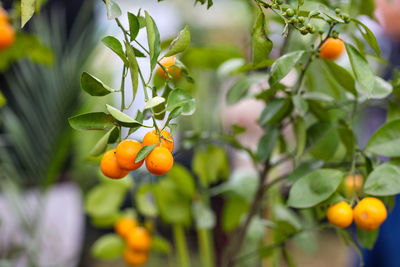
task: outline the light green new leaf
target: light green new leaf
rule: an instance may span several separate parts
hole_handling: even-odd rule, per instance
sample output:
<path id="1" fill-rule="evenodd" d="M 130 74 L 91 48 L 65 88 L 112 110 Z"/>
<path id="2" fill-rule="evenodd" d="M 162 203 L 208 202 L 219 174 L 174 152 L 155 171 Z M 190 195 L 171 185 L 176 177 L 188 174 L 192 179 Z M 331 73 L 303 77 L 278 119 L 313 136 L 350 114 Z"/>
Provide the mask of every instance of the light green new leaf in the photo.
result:
<path id="1" fill-rule="evenodd" d="M 319 169 L 308 174 L 304 176 L 295 182 L 291 189 L 289 194 L 288 205 L 292 207 L 299 208 L 309 208 L 314 206 L 322 202 L 330 197 L 336 190 L 340 184 L 344 176 L 342 172 L 338 170 L 330 169 Z"/>
<path id="2" fill-rule="evenodd" d="M 188 26 L 186 26 L 171 43 L 167 52 L 164 56 L 165 57 L 173 56 L 173 55 L 177 54 L 186 50 L 190 43 L 191 39 L 190 31 L 189 30 Z"/>
<path id="3" fill-rule="evenodd" d="M 133 90 L 132 94 L 133 100 L 135 97 L 137 92 L 138 86 L 139 73 L 139 69 L 135 54 L 133 47 L 129 44 L 125 43 L 126 50 L 129 64 L 129 69 L 131 78 L 132 86 L 132 90 Z"/>
<path id="4" fill-rule="evenodd" d="M 120 125 L 127 127 L 133 127 L 141 125 L 144 125 L 124 113 L 113 107 L 107 104 L 106 103 L 106 107 L 108 111 Z"/>
<path id="5" fill-rule="evenodd" d="M 112 20 L 119 17 L 122 13 L 120 7 L 112 0 L 105 0 L 107 11 L 107 18 L 110 20 Z"/>
<path id="6" fill-rule="evenodd" d="M 21 0 L 21 27 L 22 29 L 29 20 L 30 20 L 33 15 L 35 11 L 36 5 L 36 0 Z"/>
<path id="7" fill-rule="evenodd" d="M 69 118 L 68 120 L 71 127 L 76 130 L 108 130 L 114 126 L 114 120 L 112 116 L 103 112 L 94 112 L 90 113 L 87 113 L 74 116 Z"/>
<path id="8" fill-rule="evenodd" d="M 128 61 L 127 60 L 121 44 L 119 40 L 112 36 L 106 36 L 101 40 L 104 45 L 105 45 L 118 55 L 124 63 L 126 65 L 128 65 Z"/>
<path id="9" fill-rule="evenodd" d="M 265 14 L 262 12 L 260 12 L 254 24 L 252 33 L 253 65 L 257 65 L 265 60 L 266 60 L 272 49 L 273 45 L 272 41 L 268 38 L 267 32 L 265 27 L 266 25 Z"/>
<path id="10" fill-rule="evenodd" d="M 80 84 L 81 82 L 81 88 L 90 95 L 93 96 L 103 96 L 108 94 L 114 92 L 114 90 L 103 83 L 102 81 L 86 72 L 82 73 Z"/>
<path id="11" fill-rule="evenodd" d="M 154 21 L 152 17 L 149 15 L 147 11 L 145 11 L 145 14 L 146 26 L 148 43 L 150 56 L 150 63 L 151 69 L 152 71 L 155 67 L 157 63 L 158 57 L 160 54 L 161 50 L 160 39 L 160 35 L 157 26 Z"/>
<path id="12" fill-rule="evenodd" d="M 146 103 L 143 110 L 152 108 L 160 104 L 165 102 L 165 98 L 158 96 L 156 96 L 152 98 L 148 101 Z"/>
<path id="13" fill-rule="evenodd" d="M 380 57 L 380 49 L 377 41 L 376 38 L 370 29 L 364 24 L 360 21 L 354 18 L 350 19 L 355 22 L 358 29 L 364 38 L 365 40 L 371 47 L 375 52 L 378 57 Z"/>
<path id="14" fill-rule="evenodd" d="M 366 146 L 366 151 L 376 154 L 389 157 L 400 157 L 400 148 L 399 150 L 400 144 L 400 119 L 394 120 L 385 124 L 376 131 L 372 136 Z"/>
<path id="15" fill-rule="evenodd" d="M 296 51 L 286 54 L 281 57 L 277 59 L 271 67 L 270 74 L 269 83 L 271 87 L 273 86 L 286 76 L 295 66 L 302 57 L 304 55 L 305 51 L 300 50 L 302 51 Z"/>
<path id="16" fill-rule="evenodd" d="M 115 234 L 107 234 L 102 236 L 97 240 L 96 240 L 92 247 L 91 252 L 92 256 L 97 259 L 104 260 L 112 260 L 122 256 L 125 247 L 125 243 L 123 239 Z"/>
<path id="17" fill-rule="evenodd" d="M 368 177 L 364 185 L 364 191 L 366 194 L 378 196 L 384 196 L 395 195 L 400 193 L 400 164 L 393 162 L 388 162 L 378 166 L 372 171 Z"/>
<path id="18" fill-rule="evenodd" d="M 361 88 L 365 93 L 370 98 L 374 88 L 375 81 L 375 77 L 370 66 L 368 62 L 360 52 L 353 46 L 351 44 L 345 43 L 346 50 L 351 64 L 352 69 L 356 79 L 361 86 Z"/>

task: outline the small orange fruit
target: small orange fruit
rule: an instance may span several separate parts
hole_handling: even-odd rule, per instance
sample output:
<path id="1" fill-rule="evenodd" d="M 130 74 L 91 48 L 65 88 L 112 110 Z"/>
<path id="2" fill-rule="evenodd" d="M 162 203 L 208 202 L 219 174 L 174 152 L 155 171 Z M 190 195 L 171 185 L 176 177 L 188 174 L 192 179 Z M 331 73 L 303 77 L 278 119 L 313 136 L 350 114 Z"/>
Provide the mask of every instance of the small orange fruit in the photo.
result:
<path id="1" fill-rule="evenodd" d="M 145 160 L 146 164 L 146 168 L 147 168 L 149 172 L 155 175 L 163 175 L 169 172 L 169 171 L 172 167 L 174 162 L 173 157 L 170 151 L 164 147 L 155 147 L 149 154 L 146 158 Z"/>
<path id="2" fill-rule="evenodd" d="M 104 175 L 110 178 L 115 179 L 120 179 L 126 176 L 129 172 L 128 170 L 125 170 L 119 167 L 116 156 L 116 149 L 111 149 L 113 150 L 110 150 L 104 154 L 100 164 L 101 169 Z"/>
<path id="3" fill-rule="evenodd" d="M 15 39 L 15 34 L 14 30 L 10 24 L 7 23 L 9 22 L 1 21 L 0 19 L 0 50 L 3 50 L 9 47 L 14 43 Z"/>
<path id="4" fill-rule="evenodd" d="M 384 222 L 387 217 L 387 210 L 385 206 L 382 201 L 376 198 L 372 197 L 366 197 L 359 202 L 355 207 L 353 211 L 354 220 L 356 225 L 361 229 L 371 231 L 376 229 Z"/>
<path id="5" fill-rule="evenodd" d="M 132 171 L 137 169 L 142 165 L 144 160 L 141 161 L 137 163 L 135 163 L 136 157 L 138 153 L 141 149 L 143 145 L 139 142 L 134 140 L 125 140 L 121 142 L 117 145 L 116 152 L 116 156 L 118 164 L 121 168 Z"/>
<path id="6" fill-rule="evenodd" d="M 8 14 L 4 9 L 0 7 L 0 22 L 8 22 L 9 19 Z"/>
<path id="7" fill-rule="evenodd" d="M 345 184 L 347 192 L 347 193 L 349 196 L 353 195 L 354 189 L 355 188 L 356 193 L 358 196 L 361 192 L 362 187 L 363 183 L 363 176 L 360 174 L 355 174 L 354 177 L 350 174 L 351 175 L 346 176 L 345 180 Z"/>
<path id="8" fill-rule="evenodd" d="M 353 212 L 351 207 L 347 202 L 343 201 L 337 203 L 332 205 L 328 208 L 327 215 L 328 221 L 332 224 L 340 228 L 345 228 L 351 225 L 351 224 L 353 220 Z"/>
<path id="9" fill-rule="evenodd" d="M 173 138 L 167 130 L 161 130 L 161 134 L 156 132 L 158 130 L 154 130 L 149 132 L 144 136 L 143 141 L 143 146 L 157 144 L 161 142 L 161 146 L 167 148 L 171 153 L 173 150 L 174 146 L 174 142 Z"/>
<path id="10" fill-rule="evenodd" d="M 144 251 L 146 252 L 132 250 L 128 248 L 127 247 L 124 251 L 123 256 L 125 262 L 130 266 L 139 266 L 143 265 L 148 261 L 149 255 L 148 251 Z"/>
<path id="11" fill-rule="evenodd" d="M 145 228 L 138 226 L 128 233 L 126 240 L 127 245 L 131 250 L 140 251 L 147 251 L 150 249 L 151 245 L 151 236 L 147 230 Z"/>
<path id="12" fill-rule="evenodd" d="M 343 41 L 339 39 L 335 39 L 330 37 L 323 43 L 320 49 L 320 57 L 324 59 L 329 59 L 334 60 L 338 58 L 342 53 L 344 50 L 344 46 L 345 48 Z"/>
<path id="13" fill-rule="evenodd" d="M 176 80 L 180 78 L 181 76 L 181 70 L 179 67 L 175 66 L 175 56 L 170 56 L 172 57 L 167 57 L 162 59 L 160 62 L 171 76 Z M 166 78 L 165 72 L 163 68 L 160 66 L 158 66 L 157 70 L 157 74 L 164 78 Z"/>
<path id="14" fill-rule="evenodd" d="M 129 233 L 130 232 L 132 231 L 138 226 L 136 221 L 132 218 L 127 217 L 119 219 L 115 224 L 114 227 L 116 233 L 123 238 L 126 238 Z"/>

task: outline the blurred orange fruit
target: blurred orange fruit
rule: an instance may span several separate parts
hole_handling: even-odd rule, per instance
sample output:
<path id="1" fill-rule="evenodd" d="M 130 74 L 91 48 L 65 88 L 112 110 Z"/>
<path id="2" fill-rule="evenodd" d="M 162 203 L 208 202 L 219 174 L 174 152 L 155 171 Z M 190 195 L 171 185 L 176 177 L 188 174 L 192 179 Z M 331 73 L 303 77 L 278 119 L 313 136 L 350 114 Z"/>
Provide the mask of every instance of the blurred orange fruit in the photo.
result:
<path id="1" fill-rule="evenodd" d="M 148 230 L 143 227 L 137 227 L 133 229 L 133 230 L 128 233 L 126 239 L 127 245 L 131 250 L 147 252 L 150 249 L 151 245 L 151 236 L 148 231 Z"/>
<path id="2" fill-rule="evenodd" d="M 117 221 L 114 226 L 115 232 L 120 236 L 125 239 L 129 233 L 135 229 L 138 226 L 136 220 L 132 219 L 134 218 L 124 217 L 126 218 L 122 218 Z"/>
<path id="3" fill-rule="evenodd" d="M 125 262 L 130 266 L 139 266 L 143 265 L 148 261 L 149 255 L 148 251 L 142 252 L 144 251 L 137 251 L 127 248 L 124 250 L 123 257 Z"/>
<path id="4" fill-rule="evenodd" d="M 10 24 L 8 22 L 0 20 L 0 50 L 5 50 L 5 49 L 10 47 L 13 44 L 15 40 L 15 34 L 14 30 Z"/>

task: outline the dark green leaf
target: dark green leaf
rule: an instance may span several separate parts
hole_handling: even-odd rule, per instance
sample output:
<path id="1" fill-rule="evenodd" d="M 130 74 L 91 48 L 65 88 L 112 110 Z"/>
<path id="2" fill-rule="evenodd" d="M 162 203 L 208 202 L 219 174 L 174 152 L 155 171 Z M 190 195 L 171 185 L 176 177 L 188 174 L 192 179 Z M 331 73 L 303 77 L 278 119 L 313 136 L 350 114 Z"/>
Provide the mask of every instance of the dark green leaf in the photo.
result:
<path id="1" fill-rule="evenodd" d="M 296 181 L 300 178 L 313 171 L 322 167 L 324 163 L 323 161 L 306 161 L 297 166 L 288 176 L 286 180 L 291 183 L 295 182 Z"/>
<path id="2" fill-rule="evenodd" d="M 389 162 L 378 166 L 371 172 L 366 181 L 364 185 L 364 189 L 363 191 L 367 194 L 378 196 L 385 196 L 394 195 L 400 193 L 400 168 L 399 163 Z"/>
<path id="3" fill-rule="evenodd" d="M 346 90 L 354 95 L 357 95 L 357 93 L 355 85 L 355 81 L 353 77 L 348 71 L 331 60 L 322 60 L 329 71 L 331 76 Z"/>
<path id="4" fill-rule="evenodd" d="M 298 117 L 297 116 L 296 121 L 294 124 L 294 131 L 296 138 L 296 158 L 298 158 L 303 154 L 306 144 L 307 133 L 306 132 L 306 125 L 304 120 L 302 117 Z"/>
<path id="5" fill-rule="evenodd" d="M 267 104 L 267 105 L 262 112 L 260 116 L 259 122 L 262 126 L 274 124 L 278 123 L 289 114 L 292 110 L 293 106 L 292 107 L 292 102 L 290 98 L 287 98 L 283 99 L 277 99 Z"/>
<path id="6" fill-rule="evenodd" d="M 140 28 L 139 21 L 137 17 L 133 14 L 129 12 L 127 13 L 129 22 L 130 42 L 131 41 L 135 40 L 139 32 Z"/>
<path id="7" fill-rule="evenodd" d="M 339 126 L 338 129 L 339 136 L 343 144 L 345 145 L 347 153 L 347 155 L 350 159 L 352 157 L 355 149 L 356 143 L 356 139 L 352 129 L 351 128 L 348 124 L 343 121 L 342 121 Z"/>
<path id="8" fill-rule="evenodd" d="M 257 156 L 260 162 L 264 162 L 268 160 L 269 159 L 274 148 L 277 140 L 278 139 L 279 131 L 277 128 L 270 128 L 261 138 L 257 146 Z"/>
<path id="9" fill-rule="evenodd" d="M 266 23 L 265 16 L 263 12 L 260 12 L 253 26 L 252 37 L 253 61 L 253 65 L 257 65 L 265 60 L 271 52 L 273 44 L 271 40 L 268 37 L 266 29 Z"/>
<path id="10" fill-rule="evenodd" d="M 373 231 L 366 231 L 361 229 L 357 227 L 356 230 L 357 235 L 357 239 L 359 243 L 362 247 L 370 250 L 373 249 L 375 243 L 377 239 L 379 232 L 379 228 Z"/>
<path id="11" fill-rule="evenodd" d="M 242 77 L 238 79 L 228 91 L 226 97 L 227 104 L 230 105 L 234 104 L 240 101 L 247 93 L 251 85 L 251 83 L 247 76 L 242 76 Z"/>
<path id="12" fill-rule="evenodd" d="M 83 72 L 81 78 L 81 88 L 86 92 L 92 96 L 103 96 L 113 92 L 115 91 L 109 87 L 100 81 L 100 80 L 86 72 Z"/>
<path id="13" fill-rule="evenodd" d="M 338 148 L 339 140 L 338 132 L 336 128 L 336 125 L 328 122 L 321 121 L 314 124 L 308 128 L 307 133 L 307 145 L 310 152 L 314 158 L 324 160 L 330 160 L 334 155 Z"/>
<path id="14" fill-rule="evenodd" d="M 393 100 L 389 100 L 388 107 L 387 117 L 386 121 L 388 122 L 393 121 L 399 119 L 400 119 L 400 105 L 397 101 Z"/>
<path id="15" fill-rule="evenodd" d="M 150 66 L 152 71 L 154 69 L 156 65 L 158 60 L 158 56 L 159 56 L 161 51 L 160 40 L 160 35 L 157 26 L 154 21 L 153 18 L 149 15 L 147 11 L 145 11 L 145 14 L 146 26 L 148 43 L 150 55 Z"/>
<path id="16" fill-rule="evenodd" d="M 108 130 L 112 127 L 115 126 L 113 117 L 108 114 L 101 112 L 93 112 L 91 113 L 87 113 L 74 116 L 69 118 L 68 120 L 71 127 L 76 130 Z"/>
<path id="17" fill-rule="evenodd" d="M 142 148 L 138 153 L 135 160 L 135 163 L 137 163 L 143 160 L 156 146 L 156 144 L 152 144 L 154 145 L 147 145 Z"/>
<path id="18" fill-rule="evenodd" d="M 271 67 L 270 74 L 269 83 L 271 87 L 273 86 L 286 76 L 295 66 L 302 57 L 304 55 L 305 51 L 295 51 L 284 55 L 275 61 L 273 65 Z"/>

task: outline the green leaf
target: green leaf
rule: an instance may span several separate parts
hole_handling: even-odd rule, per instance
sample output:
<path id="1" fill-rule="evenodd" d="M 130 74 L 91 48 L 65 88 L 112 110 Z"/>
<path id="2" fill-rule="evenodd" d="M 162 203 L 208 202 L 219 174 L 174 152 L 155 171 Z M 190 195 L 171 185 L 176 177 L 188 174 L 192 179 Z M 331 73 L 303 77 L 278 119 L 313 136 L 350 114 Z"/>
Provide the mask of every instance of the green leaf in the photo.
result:
<path id="1" fill-rule="evenodd" d="M 30 20 L 33 15 L 35 11 L 36 4 L 36 0 L 21 0 L 21 27 L 22 29 L 29 20 Z"/>
<path id="2" fill-rule="evenodd" d="M 369 98 L 371 96 L 374 86 L 375 81 L 375 77 L 368 62 L 360 52 L 353 46 L 351 44 L 345 43 L 346 50 L 351 64 L 352 69 L 356 79 L 361 86 L 361 88 L 366 94 Z"/>
<path id="3" fill-rule="evenodd" d="M 275 85 L 276 84 L 288 74 L 295 66 L 302 57 L 304 55 L 305 51 L 300 50 L 302 51 L 295 51 L 284 55 L 277 59 L 271 67 L 269 81 L 269 83 L 271 87 Z"/>
<path id="4" fill-rule="evenodd" d="M 183 110 L 182 115 L 190 115 L 194 113 L 196 107 L 195 100 L 191 95 L 191 94 L 186 91 L 182 89 L 174 89 L 170 94 L 168 98 L 167 105 L 167 111 L 171 111 L 178 107 L 183 107 Z"/>
<path id="5" fill-rule="evenodd" d="M 379 232 L 379 228 L 373 231 L 369 231 L 363 230 L 357 227 L 356 230 L 357 238 L 358 242 L 362 247 L 370 250 L 373 249 L 375 243 L 377 239 Z"/>
<path id="6" fill-rule="evenodd" d="M 364 38 L 365 40 L 371 47 L 375 52 L 378 57 L 380 57 L 380 49 L 377 41 L 376 38 L 370 29 L 364 24 L 360 21 L 354 18 L 351 18 L 352 21 L 355 22 L 356 26 Z"/>
<path id="7" fill-rule="evenodd" d="M 373 99 L 381 99 L 385 98 L 392 93 L 393 88 L 391 84 L 383 79 L 377 76 L 375 76 L 375 80 L 374 82 L 373 89 L 369 97 Z"/>
<path id="8" fill-rule="evenodd" d="M 297 166 L 288 176 L 287 178 L 287 182 L 292 183 L 296 181 L 310 172 L 320 168 L 324 165 L 324 162 L 322 161 L 306 161 Z"/>
<path id="9" fill-rule="evenodd" d="M 165 98 L 158 96 L 156 96 L 152 98 L 148 101 L 146 103 L 144 107 L 144 111 L 146 109 L 150 109 L 160 104 L 165 102 Z"/>
<path id="10" fill-rule="evenodd" d="M 168 173 L 168 179 L 169 179 L 175 183 L 177 190 L 179 190 L 181 194 L 189 199 L 192 199 L 195 193 L 195 188 L 194 179 L 190 172 L 182 165 L 175 163 L 174 165 Z"/>
<path id="11" fill-rule="evenodd" d="M 378 166 L 371 172 L 366 181 L 364 185 L 364 190 L 363 191 L 367 194 L 378 196 L 385 196 L 394 195 L 400 193 L 400 168 L 399 163 L 389 162 Z"/>
<path id="12" fill-rule="evenodd" d="M 257 65 L 265 60 L 271 52 L 273 45 L 272 41 L 268 38 L 266 27 L 266 23 L 265 16 L 263 12 L 260 12 L 253 26 L 252 37 L 253 61 L 253 65 Z"/>
<path id="13" fill-rule="evenodd" d="M 214 213 L 210 207 L 206 205 L 203 201 L 197 201 L 193 203 L 192 208 L 193 215 L 197 230 L 198 229 L 212 229 L 215 225 L 216 221 L 216 217 Z"/>
<path id="14" fill-rule="evenodd" d="M 400 145 L 400 134 L 399 136 L 400 128 L 400 119 L 396 119 L 385 124 L 376 131 L 372 136 L 368 142 L 365 149 L 369 152 L 380 155 L 390 157 L 400 157 L 400 150 L 398 149 Z"/>
<path id="15" fill-rule="evenodd" d="M 119 134 L 119 129 L 115 126 L 109 130 L 96 144 L 90 152 L 90 156 L 98 156 L 102 154 L 106 150 L 108 142 L 109 143 L 110 143 L 110 139 L 114 139 L 112 137 Z"/>
<path id="16" fill-rule="evenodd" d="M 4 96 L 0 90 L 0 107 L 1 107 L 7 103 L 7 100 Z"/>
<path id="17" fill-rule="evenodd" d="M 243 198 L 235 195 L 235 196 L 230 197 L 224 204 L 224 206 L 222 214 L 222 227 L 225 232 L 230 232 L 234 230 L 240 223 L 242 216 L 248 211 L 249 205 L 246 201 L 243 201 Z"/>
<path id="18" fill-rule="evenodd" d="M 339 186 L 344 176 L 342 172 L 337 170 L 331 169 L 319 169 L 308 174 L 304 176 L 295 182 L 291 189 L 289 194 L 288 205 L 292 207 L 299 208 L 309 208 L 314 206 L 322 202 L 330 197 L 336 190 Z"/>
<path id="19" fill-rule="evenodd" d="M 356 138 L 350 126 L 346 122 L 342 121 L 341 122 L 338 128 L 338 130 L 339 136 L 343 144 L 345 145 L 346 149 L 347 156 L 350 158 L 352 157 L 355 149 L 356 143 Z"/>
<path id="20" fill-rule="evenodd" d="M 260 116 L 259 121 L 260 125 L 264 126 L 278 123 L 284 118 L 291 112 L 293 107 L 292 102 L 290 98 L 284 98 L 286 99 L 279 98 L 281 99 L 276 99 L 267 104 L 267 105 L 262 112 Z"/>
<path id="21" fill-rule="evenodd" d="M 172 250 L 170 242 L 166 239 L 160 236 L 154 235 L 152 236 L 151 249 L 151 250 L 155 252 L 167 254 L 170 254 Z"/>
<path id="22" fill-rule="evenodd" d="M 353 95 L 357 95 L 357 91 L 355 85 L 355 81 L 352 75 L 344 68 L 337 64 L 331 60 L 322 60 L 329 71 L 331 76 L 347 91 L 353 94 Z"/>
<path id="23" fill-rule="evenodd" d="M 92 250 L 91 248 L 91 253 L 93 257 L 101 260 L 112 260 L 117 258 L 121 256 L 122 255 L 125 248 L 125 243 L 123 239 L 115 234 L 108 234 L 101 236 L 93 245 Z"/>
<path id="24" fill-rule="evenodd" d="M 137 163 L 144 159 L 156 146 L 156 144 L 152 144 L 154 145 L 147 145 L 142 148 L 138 153 L 136 157 L 135 163 Z"/>
<path id="25" fill-rule="evenodd" d="M 158 214 L 158 210 L 153 198 L 153 185 L 148 183 L 144 183 L 139 186 L 139 187 L 134 195 L 137 208 L 140 213 L 147 217 L 156 217 Z"/>
<path id="26" fill-rule="evenodd" d="M 132 98 L 134 99 L 136 95 L 138 87 L 139 71 L 139 69 L 135 54 L 133 47 L 129 44 L 125 43 L 126 50 L 129 64 L 128 66 L 129 66 L 130 73 L 132 85 Z"/>
<path id="27" fill-rule="evenodd" d="M 105 0 L 107 11 L 107 18 L 110 20 L 112 20 L 119 17 L 122 13 L 120 7 L 112 0 Z"/>
<path id="28" fill-rule="evenodd" d="M 300 115 L 304 116 L 307 112 L 309 107 L 307 102 L 302 96 L 298 95 L 294 95 L 292 98 L 292 101 L 294 106 L 300 114 Z"/>
<path id="29" fill-rule="evenodd" d="M 188 48 L 189 44 L 190 44 L 191 38 L 190 32 L 188 26 L 186 26 L 171 43 L 167 52 L 164 56 L 165 57 L 173 56 L 174 55 L 184 51 Z"/>
<path id="30" fill-rule="evenodd" d="M 123 187 L 119 186 L 114 186 L 111 184 L 100 184 L 89 191 L 85 203 L 85 210 L 90 216 L 101 217 L 114 214 L 119 211 L 119 208 L 122 204 L 125 197 L 125 194 L 127 190 Z"/>
<path id="31" fill-rule="evenodd" d="M 279 133 L 278 129 L 274 127 L 275 128 L 270 128 L 261 138 L 257 146 L 257 156 L 260 162 L 266 162 L 270 157 L 277 141 Z"/>
<path id="32" fill-rule="evenodd" d="M 143 126 L 143 124 L 137 121 L 124 113 L 113 107 L 107 104 L 106 103 L 106 107 L 108 111 L 111 115 L 120 125 L 128 127 L 133 127 L 141 125 Z"/>
<path id="33" fill-rule="evenodd" d="M 139 32 L 140 28 L 138 17 L 133 14 L 129 12 L 126 14 L 128 15 L 129 27 L 130 37 L 130 41 L 131 41 L 135 40 Z"/>
<path id="34" fill-rule="evenodd" d="M 307 133 L 307 145 L 310 152 L 314 158 L 324 160 L 326 161 L 331 159 L 334 155 L 338 148 L 339 140 L 338 132 L 335 124 L 323 121 L 319 121 L 308 128 Z"/>
<path id="35" fill-rule="evenodd" d="M 306 145 L 306 139 L 307 135 L 306 130 L 306 125 L 304 120 L 302 117 L 298 117 L 297 116 L 296 121 L 294 124 L 294 131 L 296 138 L 296 156 L 297 160 L 303 153 Z"/>
<path id="36" fill-rule="evenodd" d="M 400 105 L 397 101 L 393 100 L 389 100 L 388 107 L 387 117 L 386 121 L 388 122 L 393 121 L 399 119 L 400 119 Z"/>
<path id="37" fill-rule="evenodd" d="M 127 60 L 121 44 L 119 40 L 112 36 L 109 36 L 105 37 L 101 40 L 103 44 L 109 48 L 119 56 L 126 66 L 127 64 L 128 66 L 128 62 Z"/>
<path id="38" fill-rule="evenodd" d="M 176 118 L 180 116 L 181 115 L 183 111 L 183 107 L 178 107 L 176 108 L 169 113 L 166 124 L 168 125 L 171 120 Z"/>
<path id="39" fill-rule="evenodd" d="M 71 127 L 76 130 L 108 130 L 113 127 L 115 126 L 113 117 L 110 115 L 103 112 L 93 112 L 91 113 L 87 113 L 74 116 L 69 118 L 68 120 Z"/>
<path id="40" fill-rule="evenodd" d="M 146 26 L 148 43 L 150 56 L 150 66 L 152 71 L 155 67 L 157 63 L 158 57 L 159 56 L 161 51 L 160 40 L 160 35 L 157 26 L 154 21 L 152 17 L 149 15 L 147 11 L 145 11 L 145 14 Z"/>
<path id="41" fill-rule="evenodd" d="M 81 82 L 81 88 L 90 95 L 93 96 L 103 96 L 113 92 L 115 91 L 109 87 L 97 78 L 93 76 L 86 72 L 82 73 L 80 84 Z"/>
<path id="42" fill-rule="evenodd" d="M 228 91 L 226 96 L 226 100 L 228 105 L 232 105 L 240 101 L 247 93 L 251 85 L 251 83 L 247 76 L 243 76 L 237 80 Z"/>

